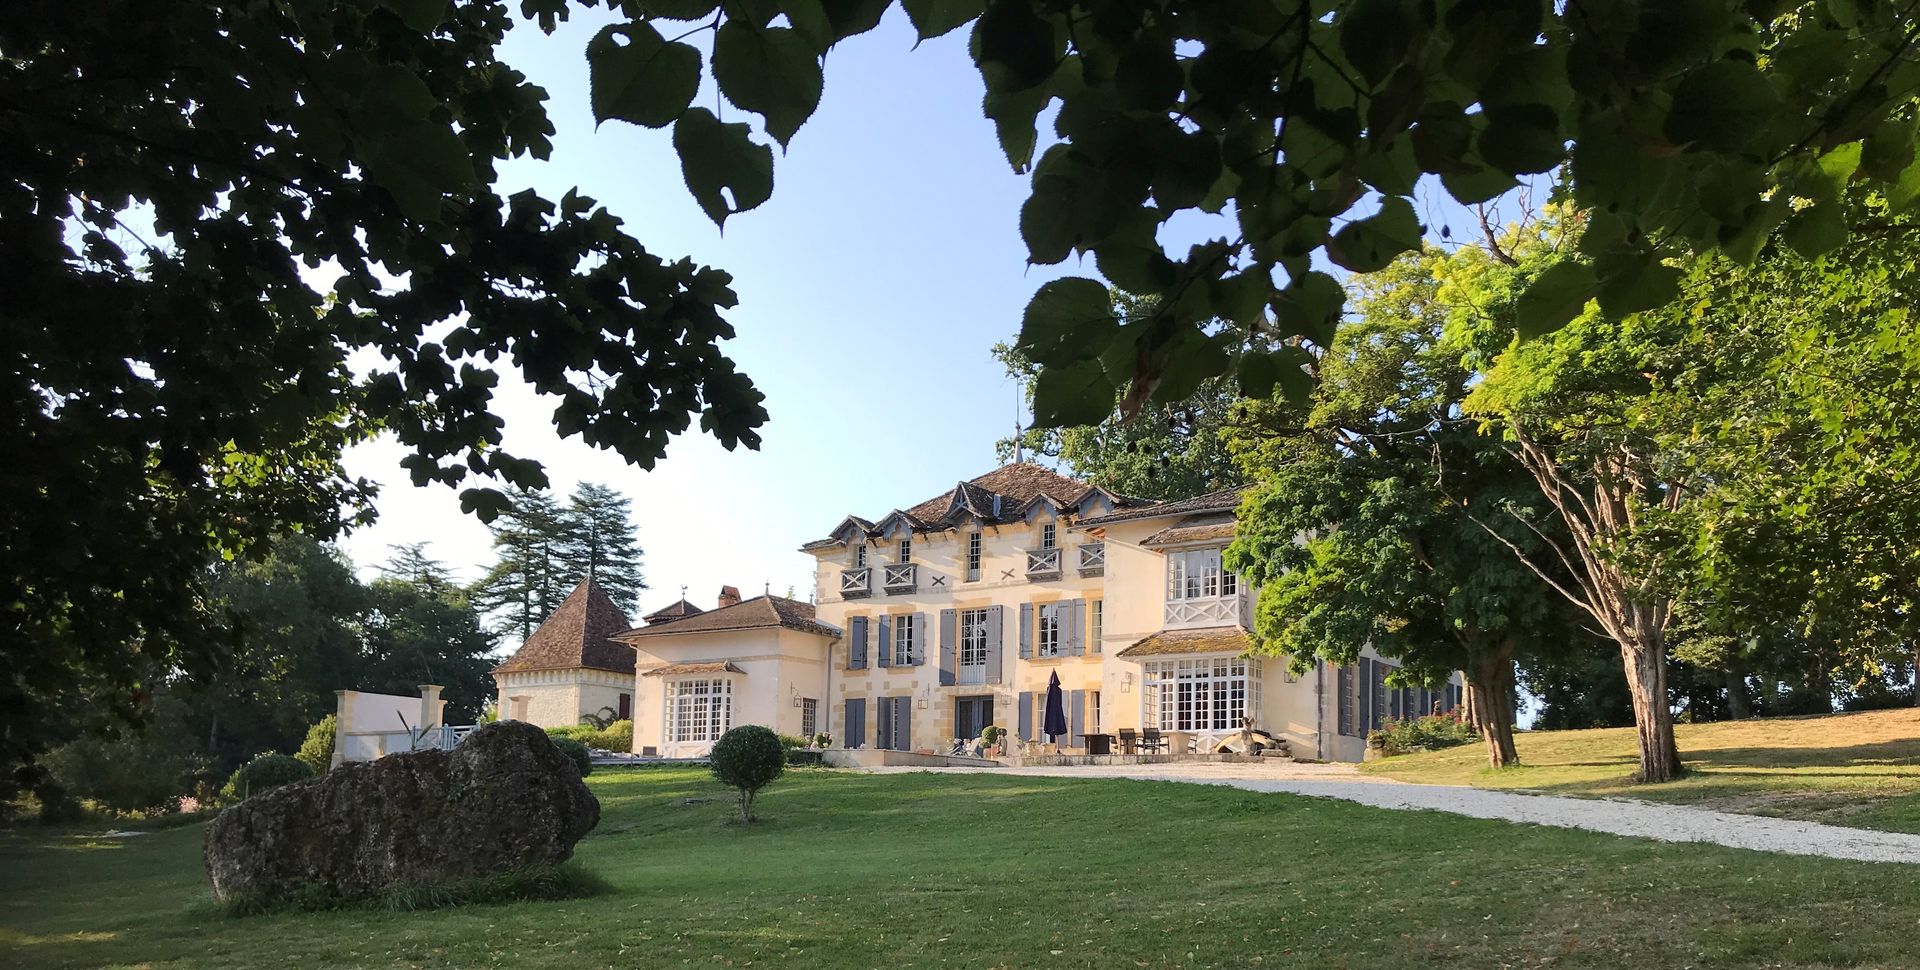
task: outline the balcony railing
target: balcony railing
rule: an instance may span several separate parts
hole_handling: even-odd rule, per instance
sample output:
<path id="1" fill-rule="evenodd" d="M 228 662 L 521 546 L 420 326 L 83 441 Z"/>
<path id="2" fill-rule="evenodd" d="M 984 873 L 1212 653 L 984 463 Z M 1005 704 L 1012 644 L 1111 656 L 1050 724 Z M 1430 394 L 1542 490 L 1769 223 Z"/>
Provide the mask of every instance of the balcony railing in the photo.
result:
<path id="1" fill-rule="evenodd" d="M 1244 623 L 1241 598 L 1235 595 L 1168 600 L 1166 604 L 1164 626 L 1168 628 L 1221 626 Z"/>
<path id="2" fill-rule="evenodd" d="M 840 595 L 847 599 L 867 597 L 871 595 L 871 567 L 860 567 L 842 571 L 840 579 Z"/>
<path id="3" fill-rule="evenodd" d="M 882 589 L 889 594 L 914 592 L 917 588 L 917 568 L 916 564 L 890 564 L 882 566 Z"/>
<path id="4" fill-rule="evenodd" d="M 1030 549 L 1026 551 L 1026 573 L 1029 579 L 1058 578 L 1061 573 L 1061 548 Z"/>
<path id="5" fill-rule="evenodd" d="M 1078 570 L 1082 577 L 1104 575 L 1105 559 L 1104 543 L 1098 541 L 1080 544 L 1077 548 Z"/>

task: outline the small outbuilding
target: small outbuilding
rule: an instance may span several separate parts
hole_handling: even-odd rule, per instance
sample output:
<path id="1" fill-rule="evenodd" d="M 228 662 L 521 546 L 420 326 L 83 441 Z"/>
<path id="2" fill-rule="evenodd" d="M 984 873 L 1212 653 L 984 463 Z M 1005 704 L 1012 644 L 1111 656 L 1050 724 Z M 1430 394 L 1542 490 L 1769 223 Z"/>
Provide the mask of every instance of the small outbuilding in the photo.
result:
<path id="1" fill-rule="evenodd" d="M 585 579 L 508 659 L 492 671 L 499 690 L 499 717 L 548 728 L 579 724 L 591 717 L 608 721 L 633 717 L 635 664 L 633 649 L 615 638 L 632 627 L 627 617 L 592 577 Z"/>

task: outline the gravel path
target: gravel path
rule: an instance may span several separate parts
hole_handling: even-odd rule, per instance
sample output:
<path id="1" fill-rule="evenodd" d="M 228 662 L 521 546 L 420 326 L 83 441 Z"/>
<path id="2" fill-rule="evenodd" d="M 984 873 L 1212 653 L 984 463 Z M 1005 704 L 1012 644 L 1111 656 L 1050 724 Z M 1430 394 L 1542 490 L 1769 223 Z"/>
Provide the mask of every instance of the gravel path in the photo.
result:
<path id="1" fill-rule="evenodd" d="M 1886 832 L 1621 799 L 1589 799 L 1484 790 L 1466 787 L 1409 784 L 1362 773 L 1347 765 L 1239 765 L 1198 763 L 1190 764 L 984 769 L 876 768 L 871 771 L 993 772 L 1002 774 L 1078 778 L 1116 778 L 1230 786 L 1239 789 L 1341 799 L 1380 808 L 1434 810 L 1470 816 L 1680 842 L 1708 842 L 1737 848 L 1854 860 L 1920 864 L 1920 835 Z"/>

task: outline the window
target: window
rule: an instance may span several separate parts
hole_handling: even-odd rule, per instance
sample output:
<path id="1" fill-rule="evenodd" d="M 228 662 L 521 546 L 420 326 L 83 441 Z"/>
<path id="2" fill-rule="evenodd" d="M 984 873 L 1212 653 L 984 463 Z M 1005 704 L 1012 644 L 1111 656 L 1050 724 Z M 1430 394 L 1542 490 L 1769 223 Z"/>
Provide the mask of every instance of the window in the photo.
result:
<path id="1" fill-rule="evenodd" d="M 801 703 L 801 735 L 810 740 L 818 733 L 817 714 L 818 701 L 813 698 L 802 698 Z"/>
<path id="2" fill-rule="evenodd" d="M 1042 525 L 1041 530 L 1040 549 L 1052 549 L 1056 547 L 1057 535 L 1057 527 L 1053 522 Z"/>
<path id="3" fill-rule="evenodd" d="M 1172 600 L 1230 597 L 1237 594 L 1237 578 L 1233 573 L 1223 571 L 1220 548 L 1172 552 L 1168 553 L 1168 597 Z"/>
<path id="4" fill-rule="evenodd" d="M 617 699 L 617 720 L 632 720 L 632 695 L 628 693 L 620 693 Z"/>
<path id="5" fill-rule="evenodd" d="M 898 562 L 904 564 L 912 562 L 912 542 L 911 537 L 904 537 L 899 540 L 898 547 Z"/>
<path id="6" fill-rule="evenodd" d="M 1144 688 L 1145 724 L 1164 730 L 1220 731 L 1239 730 L 1250 709 L 1257 711 L 1258 685 L 1249 678 L 1248 661 L 1242 658 L 1203 658 L 1144 663 Z"/>
<path id="7" fill-rule="evenodd" d="M 964 667 L 984 667 L 987 662 L 989 610 L 984 609 L 962 610 L 959 615 L 960 637 L 959 666 Z"/>
<path id="8" fill-rule="evenodd" d="M 1036 609 L 1038 623 L 1036 629 L 1035 657 L 1056 657 L 1062 654 L 1065 613 L 1064 604 L 1058 603 L 1040 604 Z"/>
<path id="9" fill-rule="evenodd" d="M 863 542 L 855 546 L 854 553 L 853 568 L 865 568 L 868 564 L 866 544 Z"/>
<path id="10" fill-rule="evenodd" d="M 968 537 L 966 569 L 968 581 L 976 581 L 980 579 L 982 560 L 982 532 L 975 531 L 970 533 Z"/>
<path id="11" fill-rule="evenodd" d="M 1094 599 L 1089 602 L 1090 618 L 1090 651 L 1099 652 L 1103 634 L 1104 614 L 1104 599 Z"/>
<path id="12" fill-rule="evenodd" d="M 897 667 L 911 666 L 916 663 L 916 651 L 914 615 L 902 614 L 893 617 L 892 665 Z"/>
<path id="13" fill-rule="evenodd" d="M 730 681 L 724 679 L 672 681 L 668 685 L 668 741 L 673 742 L 715 741 L 728 729 L 730 720 Z"/>
<path id="14" fill-rule="evenodd" d="M 1097 690 L 1091 692 L 1091 710 L 1089 720 L 1091 725 L 1090 732 L 1096 734 L 1101 733 L 1101 692 Z"/>

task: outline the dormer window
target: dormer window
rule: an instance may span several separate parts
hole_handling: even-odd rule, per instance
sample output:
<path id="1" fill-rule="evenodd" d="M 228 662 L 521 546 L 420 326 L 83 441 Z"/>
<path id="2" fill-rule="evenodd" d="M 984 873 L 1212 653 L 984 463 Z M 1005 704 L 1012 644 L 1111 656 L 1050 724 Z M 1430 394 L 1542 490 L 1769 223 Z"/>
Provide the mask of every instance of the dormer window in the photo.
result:
<path id="1" fill-rule="evenodd" d="M 867 547 L 865 543 L 861 542 L 855 546 L 853 558 L 853 569 L 865 568 L 868 564 Z"/>
<path id="2" fill-rule="evenodd" d="M 1046 523 L 1041 526 L 1040 549 L 1051 549 L 1056 548 L 1057 540 L 1057 526 L 1053 523 Z"/>
<path id="3" fill-rule="evenodd" d="M 899 540 L 898 547 L 898 562 L 904 564 L 912 562 L 912 541 L 910 537 L 904 537 Z"/>

